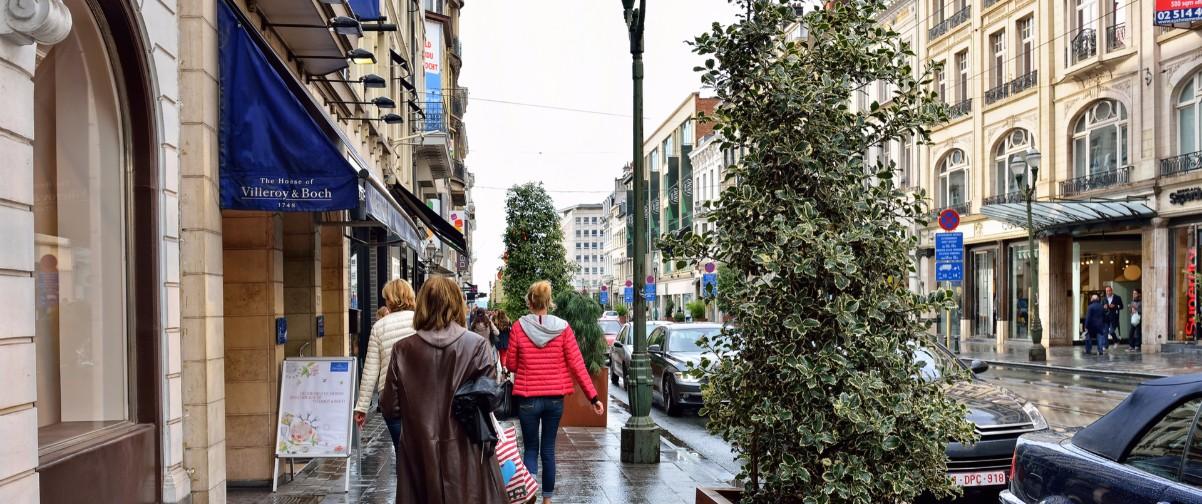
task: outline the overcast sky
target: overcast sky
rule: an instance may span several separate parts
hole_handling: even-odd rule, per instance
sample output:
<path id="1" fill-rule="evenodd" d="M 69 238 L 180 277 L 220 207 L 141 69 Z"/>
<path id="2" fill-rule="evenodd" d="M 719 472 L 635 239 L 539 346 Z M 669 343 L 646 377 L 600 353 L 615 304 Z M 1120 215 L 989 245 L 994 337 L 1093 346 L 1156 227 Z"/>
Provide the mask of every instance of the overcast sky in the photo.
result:
<path id="1" fill-rule="evenodd" d="M 631 91 L 629 47 L 620 2 L 613 0 L 476 0 L 467 2 L 459 22 L 464 58 L 460 84 L 471 89 L 466 117 L 469 151 L 466 163 L 477 179 L 472 194 L 476 207 L 474 279 L 483 292 L 501 264 L 505 188 L 529 181 L 542 181 L 555 200 L 556 209 L 580 203 L 600 203 L 609 192 L 631 154 Z M 731 23 L 736 11 L 726 0 L 648 0 L 645 57 L 645 132 L 652 132 L 687 95 L 700 87 L 699 77 L 692 70 L 700 61 L 685 42 L 709 28 L 713 22 Z"/>

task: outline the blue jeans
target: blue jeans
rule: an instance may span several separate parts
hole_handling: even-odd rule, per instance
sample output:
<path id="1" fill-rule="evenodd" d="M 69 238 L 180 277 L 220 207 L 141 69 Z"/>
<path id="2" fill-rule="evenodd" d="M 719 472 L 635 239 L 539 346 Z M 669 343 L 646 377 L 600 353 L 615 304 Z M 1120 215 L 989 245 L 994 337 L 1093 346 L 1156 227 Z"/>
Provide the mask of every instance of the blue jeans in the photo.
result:
<path id="1" fill-rule="evenodd" d="M 386 419 L 385 422 L 387 426 L 394 447 L 394 451 L 396 450 L 399 444 L 399 438 L 401 431 L 401 423 L 399 419 L 395 421 L 390 421 Z"/>
<path id="2" fill-rule="evenodd" d="M 564 396 L 548 397 L 519 398 L 518 417 L 524 442 L 523 463 L 532 475 L 538 475 L 538 462 L 541 458 L 543 468 L 542 487 L 543 497 L 553 497 L 555 482 L 555 442 L 559 425 L 564 409 Z"/>
<path id="3" fill-rule="evenodd" d="M 1089 333 L 1085 340 L 1085 350 L 1086 354 L 1092 354 L 1091 345 L 1095 340 L 1099 350 L 1099 353 L 1104 351 L 1106 348 L 1108 336 L 1105 331 L 1100 331 L 1098 332 L 1093 332 Z"/>

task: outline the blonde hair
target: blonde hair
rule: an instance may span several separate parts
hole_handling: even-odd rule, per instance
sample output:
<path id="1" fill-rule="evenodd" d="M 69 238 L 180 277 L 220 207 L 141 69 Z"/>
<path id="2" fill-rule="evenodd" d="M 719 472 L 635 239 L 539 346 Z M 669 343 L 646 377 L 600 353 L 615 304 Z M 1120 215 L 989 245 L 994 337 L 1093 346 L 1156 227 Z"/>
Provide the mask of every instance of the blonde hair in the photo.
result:
<path id="1" fill-rule="evenodd" d="M 415 330 L 435 331 L 447 328 L 453 324 L 466 325 L 466 317 L 467 309 L 465 297 L 456 282 L 446 277 L 431 277 L 423 284 L 418 295 L 417 307 L 414 318 L 414 326 Z"/>
<path id="2" fill-rule="evenodd" d="M 382 294 L 389 312 L 411 311 L 416 309 L 416 305 L 415 296 L 413 288 L 407 281 L 400 279 L 394 279 L 387 282 L 382 289 Z"/>
<path id="3" fill-rule="evenodd" d="M 552 297 L 552 287 L 549 281 L 544 280 L 533 283 L 528 290 L 526 297 L 527 306 L 532 310 L 542 310 L 544 309 L 553 311 L 555 307 Z"/>

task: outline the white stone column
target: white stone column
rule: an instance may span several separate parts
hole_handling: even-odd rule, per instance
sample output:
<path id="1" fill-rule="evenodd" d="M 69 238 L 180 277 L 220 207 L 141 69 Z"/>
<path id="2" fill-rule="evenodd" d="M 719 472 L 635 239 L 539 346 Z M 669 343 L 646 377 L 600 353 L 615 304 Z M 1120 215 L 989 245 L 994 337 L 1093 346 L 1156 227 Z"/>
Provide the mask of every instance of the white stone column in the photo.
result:
<path id="1" fill-rule="evenodd" d="M 34 76 L 36 55 L 34 43 L 53 44 L 62 41 L 70 31 L 71 17 L 60 0 L 23 1 L 0 0 L 0 95 L 4 96 L 4 113 L 0 115 L 0 160 L 0 178 L 6 182 L 0 185 L 0 242 L 0 321 L 0 384 L 0 438 L 5 440 L 0 451 L 0 502 L 38 503 L 39 499 L 38 458 L 38 435 L 36 402 L 35 333 L 35 304 L 33 203 Z"/>

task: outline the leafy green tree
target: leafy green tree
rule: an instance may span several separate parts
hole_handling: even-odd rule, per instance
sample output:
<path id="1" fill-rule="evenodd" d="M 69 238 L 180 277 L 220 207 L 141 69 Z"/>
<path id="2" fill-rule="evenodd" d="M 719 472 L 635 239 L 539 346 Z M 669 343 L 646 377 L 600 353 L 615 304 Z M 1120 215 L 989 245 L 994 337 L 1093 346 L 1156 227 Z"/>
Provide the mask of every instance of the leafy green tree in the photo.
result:
<path id="1" fill-rule="evenodd" d="M 574 266 L 567 261 L 563 242 L 564 238 L 558 214 L 551 198 L 539 182 L 512 186 L 508 191 L 506 199 L 506 219 L 507 225 L 504 236 L 505 260 L 503 290 L 504 294 L 503 309 L 514 319 L 528 312 L 525 302 L 526 293 L 530 285 L 539 280 L 548 280 L 557 295 L 571 290 L 570 281 Z"/>
<path id="2" fill-rule="evenodd" d="M 569 291 L 556 296 L 556 308 L 553 314 L 568 322 L 574 333 L 586 366 L 590 374 L 596 374 L 604 366 L 607 346 L 602 330 L 598 322 L 603 310 L 599 303 L 590 296 L 576 292 Z"/>
<path id="3" fill-rule="evenodd" d="M 946 291 L 924 297 L 908 291 L 906 279 L 913 266 L 908 256 L 918 242 L 908 229 L 926 213 L 925 194 L 907 194 L 892 182 L 893 166 L 866 161 L 869 148 L 908 136 L 928 141 L 927 126 L 946 119 L 946 109 L 928 89 L 931 69 L 916 77 L 911 69 L 912 49 L 892 29 L 877 22 L 882 0 L 835 1 L 798 17 L 788 0 L 737 0 L 746 12 L 731 26 L 717 25 L 694 40 L 696 52 L 707 58 L 701 71 L 703 85 L 712 88 L 723 103 L 709 118 L 724 138 L 721 148 L 746 148 L 746 155 L 726 172 L 738 185 L 724 191 L 710 214 L 717 230 L 701 236 L 687 234 L 663 240 L 682 259 L 713 258 L 734 272 L 737 280 L 718 284 L 724 310 L 734 315 L 739 329 L 709 343 L 720 355 L 704 393 L 709 429 L 727 440 L 745 463 L 739 477 L 746 489 L 744 503 L 907 503 L 925 492 L 944 497 L 957 491 L 947 476 L 945 448 L 949 440 L 971 442 L 973 434 L 964 406 L 945 396 L 946 380 L 929 383 L 918 377 L 913 345 L 927 343 L 925 315 L 950 301 Z M 860 111 L 850 110 L 853 93 L 880 80 L 892 85 L 892 101 Z M 799 21 L 806 35 L 796 40 L 786 36 Z"/>
<path id="4" fill-rule="evenodd" d="M 694 321 L 699 321 L 705 319 L 705 313 L 706 303 L 701 300 L 692 300 L 685 304 L 687 311 Z"/>

